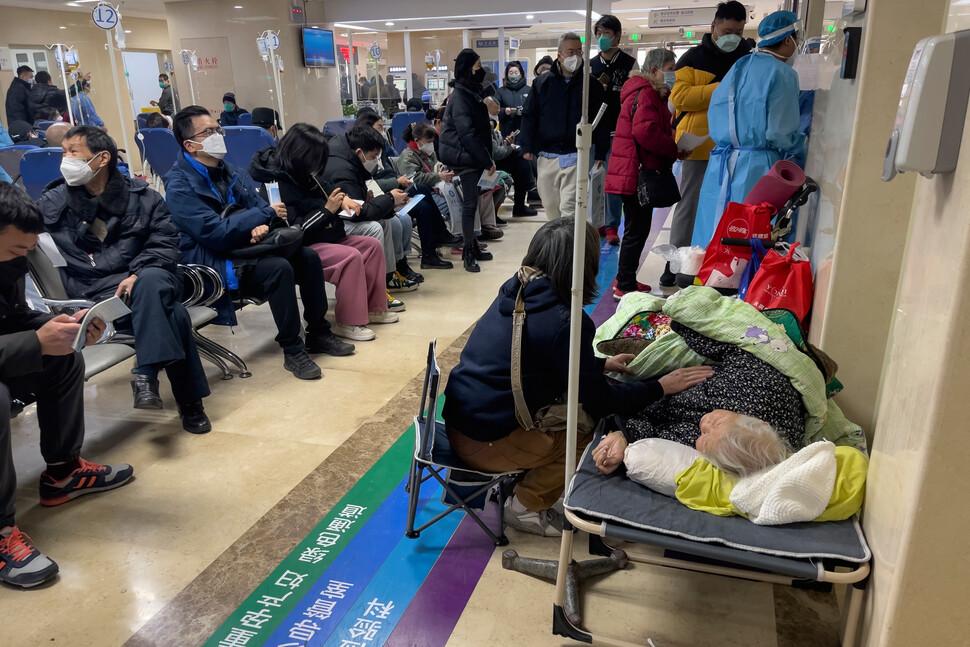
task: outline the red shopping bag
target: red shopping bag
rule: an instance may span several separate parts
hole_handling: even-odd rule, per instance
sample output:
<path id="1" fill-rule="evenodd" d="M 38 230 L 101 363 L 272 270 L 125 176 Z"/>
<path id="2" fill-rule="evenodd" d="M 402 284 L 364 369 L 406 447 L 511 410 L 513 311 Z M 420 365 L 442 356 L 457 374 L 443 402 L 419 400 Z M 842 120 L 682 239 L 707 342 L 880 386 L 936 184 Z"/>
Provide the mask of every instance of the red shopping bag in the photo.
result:
<path id="1" fill-rule="evenodd" d="M 800 252 L 796 256 L 796 249 L 800 243 L 794 243 L 785 257 L 773 249 L 767 253 L 751 282 L 744 300 L 760 310 L 771 308 L 783 308 L 792 311 L 803 324 L 811 307 L 814 291 L 812 274 L 810 264 L 806 256 Z"/>
<path id="2" fill-rule="evenodd" d="M 739 246 L 723 245 L 721 238 L 749 239 L 755 238 L 765 241 L 770 240 L 771 230 L 771 220 L 777 212 L 776 208 L 769 204 L 749 205 L 731 202 L 726 207 L 706 251 L 704 262 L 695 279 L 695 284 L 719 288 L 738 289 L 745 269 L 751 257 L 751 245 Z"/>

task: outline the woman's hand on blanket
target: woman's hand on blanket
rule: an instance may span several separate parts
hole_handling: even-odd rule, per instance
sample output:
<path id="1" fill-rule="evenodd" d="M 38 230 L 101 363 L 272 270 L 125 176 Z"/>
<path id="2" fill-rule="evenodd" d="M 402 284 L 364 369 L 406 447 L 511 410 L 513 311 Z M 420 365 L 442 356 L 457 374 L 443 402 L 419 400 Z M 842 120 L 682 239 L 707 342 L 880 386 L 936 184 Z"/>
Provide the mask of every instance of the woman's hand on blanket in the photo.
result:
<path id="1" fill-rule="evenodd" d="M 629 353 L 620 354 L 607 358 L 604 367 L 604 372 L 609 373 L 618 373 L 633 374 L 632 370 L 628 368 L 628 364 L 635 359 L 636 355 Z"/>
<path id="2" fill-rule="evenodd" d="M 678 369 L 664 376 L 658 380 L 664 391 L 664 395 L 670 395 L 678 393 L 698 384 L 713 376 L 714 372 L 713 368 L 709 366 L 701 366 Z"/>
<path id="3" fill-rule="evenodd" d="M 598 469 L 605 474 L 609 474 L 616 470 L 623 461 L 626 448 L 628 444 L 622 432 L 618 431 L 614 431 L 607 435 L 592 452 L 592 456 Z"/>

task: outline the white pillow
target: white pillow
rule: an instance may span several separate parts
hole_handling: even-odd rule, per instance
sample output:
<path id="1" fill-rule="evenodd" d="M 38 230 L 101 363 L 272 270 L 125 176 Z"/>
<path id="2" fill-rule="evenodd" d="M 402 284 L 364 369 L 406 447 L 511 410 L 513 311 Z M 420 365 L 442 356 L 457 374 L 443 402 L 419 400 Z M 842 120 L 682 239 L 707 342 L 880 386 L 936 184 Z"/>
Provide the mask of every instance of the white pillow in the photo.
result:
<path id="1" fill-rule="evenodd" d="M 701 457 L 700 453 L 692 447 L 672 441 L 658 438 L 648 438 L 629 444 L 625 451 L 624 460 L 628 477 L 644 486 L 671 497 L 675 496 L 677 486 L 675 478 L 677 474 L 691 466 L 696 459 Z"/>

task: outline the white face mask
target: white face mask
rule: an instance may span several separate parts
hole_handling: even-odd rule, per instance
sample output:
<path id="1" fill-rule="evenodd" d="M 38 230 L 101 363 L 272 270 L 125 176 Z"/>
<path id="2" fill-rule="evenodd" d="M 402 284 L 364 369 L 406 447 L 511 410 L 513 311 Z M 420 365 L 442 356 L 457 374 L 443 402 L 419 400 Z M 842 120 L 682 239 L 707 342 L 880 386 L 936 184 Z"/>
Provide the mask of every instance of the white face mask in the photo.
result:
<path id="1" fill-rule="evenodd" d="M 202 147 L 202 151 L 214 158 L 220 160 L 224 158 L 227 152 L 224 136 L 218 133 L 214 133 L 204 139 L 201 143 Z"/>
<path id="2" fill-rule="evenodd" d="M 361 152 L 360 154 L 362 163 L 364 167 L 369 173 L 373 173 L 378 164 L 379 160 L 378 158 L 371 159 L 367 159 Z"/>
<path id="3" fill-rule="evenodd" d="M 419 149 L 427 155 L 430 155 L 434 153 L 434 147 L 433 142 L 428 142 L 420 145 Z"/>
<path id="4" fill-rule="evenodd" d="M 576 55 L 572 55 L 563 59 L 562 63 L 564 68 L 571 73 L 575 71 L 579 66 L 582 60 L 580 56 Z"/>
<path id="5" fill-rule="evenodd" d="M 60 165 L 60 170 L 68 186 L 83 186 L 90 182 L 101 169 L 97 171 L 93 170 L 87 165 L 99 155 L 96 155 L 87 161 L 78 158 L 64 157 Z"/>

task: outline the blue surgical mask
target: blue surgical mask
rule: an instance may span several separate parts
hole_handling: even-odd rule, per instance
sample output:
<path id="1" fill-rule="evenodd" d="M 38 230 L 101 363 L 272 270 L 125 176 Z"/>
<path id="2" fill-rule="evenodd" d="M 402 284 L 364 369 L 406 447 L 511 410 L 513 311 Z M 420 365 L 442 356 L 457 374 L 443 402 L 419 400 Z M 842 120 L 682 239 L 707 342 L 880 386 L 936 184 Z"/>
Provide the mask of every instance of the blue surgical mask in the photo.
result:
<path id="1" fill-rule="evenodd" d="M 669 72 L 664 72 L 664 83 L 668 88 L 672 90 L 676 81 L 676 72 L 672 71 L 667 71 Z"/>
<path id="2" fill-rule="evenodd" d="M 716 44 L 720 50 L 726 53 L 730 53 L 737 49 L 742 39 L 741 37 L 735 34 L 726 34 L 717 39 Z"/>
<path id="3" fill-rule="evenodd" d="M 612 38 L 602 35 L 598 37 L 597 43 L 600 51 L 605 51 L 609 50 L 612 46 Z"/>

